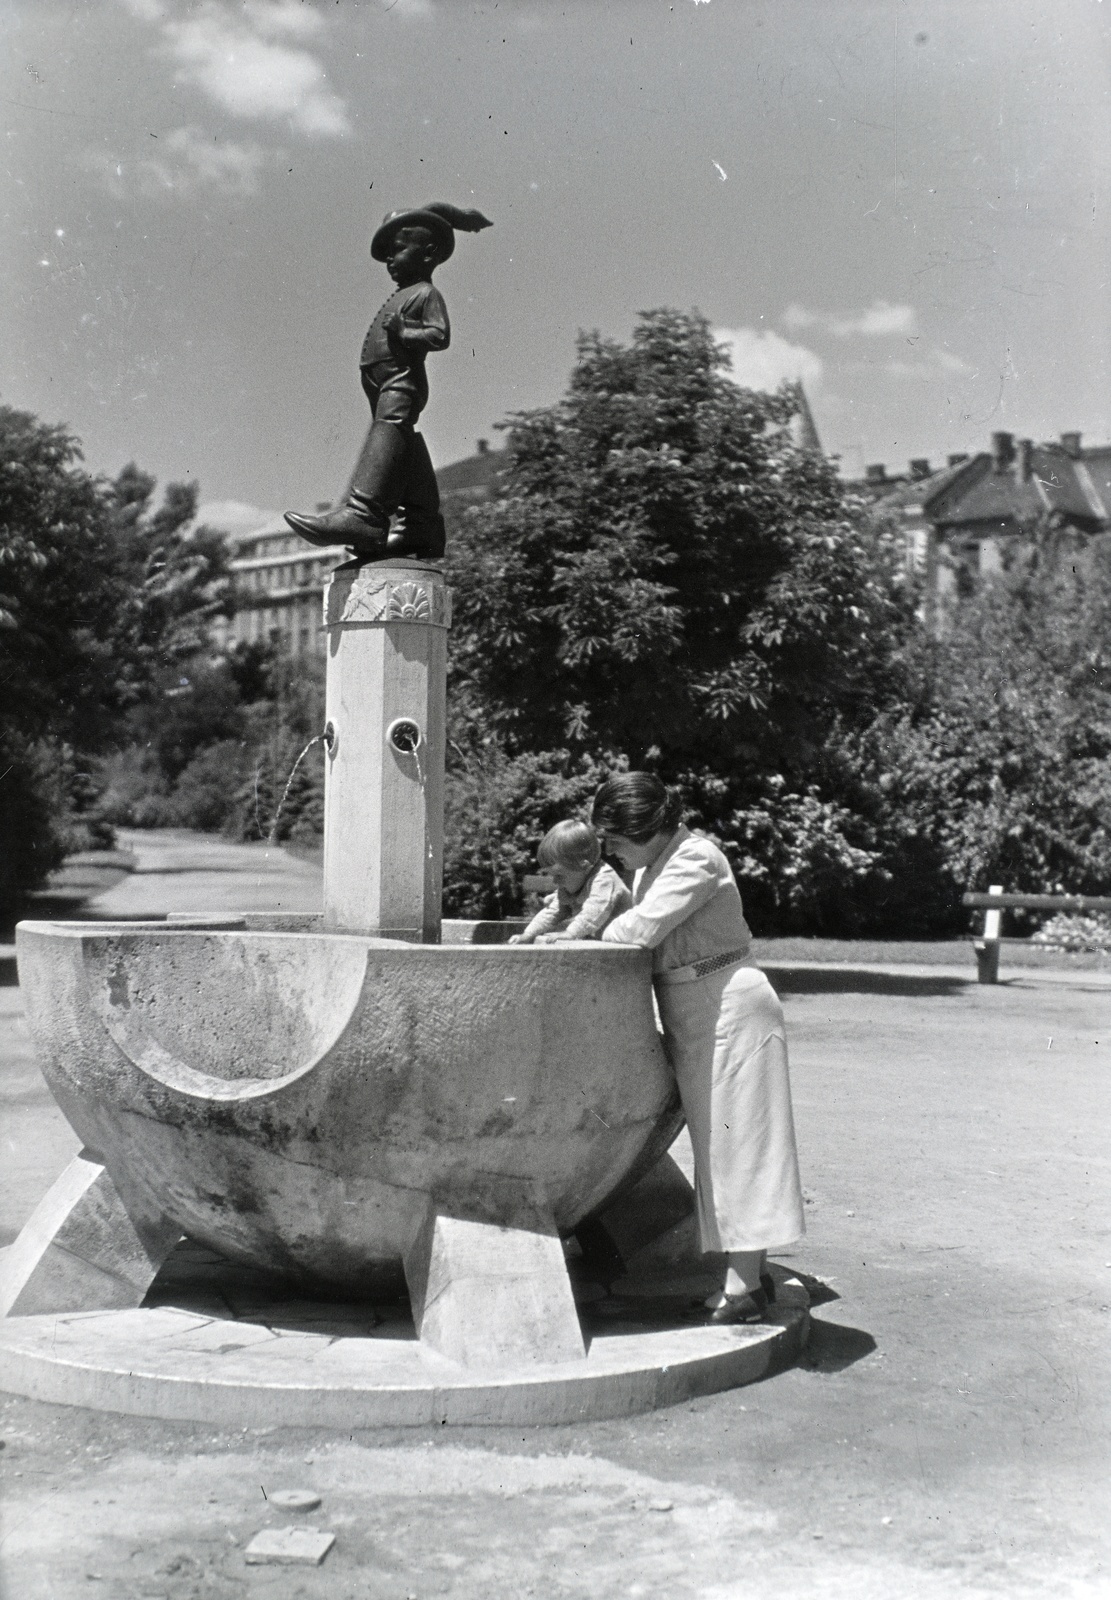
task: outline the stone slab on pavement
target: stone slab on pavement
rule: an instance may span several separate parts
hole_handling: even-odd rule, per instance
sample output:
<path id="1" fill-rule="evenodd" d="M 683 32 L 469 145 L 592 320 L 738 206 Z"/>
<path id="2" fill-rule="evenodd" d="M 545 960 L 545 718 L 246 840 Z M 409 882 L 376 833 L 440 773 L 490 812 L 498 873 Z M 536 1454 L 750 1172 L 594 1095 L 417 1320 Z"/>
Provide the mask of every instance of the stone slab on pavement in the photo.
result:
<path id="1" fill-rule="evenodd" d="M 264 1529 L 255 1536 L 245 1550 L 245 1560 L 248 1565 L 293 1565 L 320 1566 L 335 1542 L 335 1533 L 293 1526 Z"/>

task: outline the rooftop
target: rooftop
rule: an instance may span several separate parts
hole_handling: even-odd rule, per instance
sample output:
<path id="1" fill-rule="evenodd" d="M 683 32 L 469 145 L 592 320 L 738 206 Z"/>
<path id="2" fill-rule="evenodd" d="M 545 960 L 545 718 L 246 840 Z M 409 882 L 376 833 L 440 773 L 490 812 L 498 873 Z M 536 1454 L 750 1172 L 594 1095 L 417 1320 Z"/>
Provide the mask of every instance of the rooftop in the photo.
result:
<path id="1" fill-rule="evenodd" d="M 1090 531 L 1111 529 L 1111 444 L 1083 448 L 1080 433 L 1064 433 L 1058 442 L 1039 443 L 1004 432 L 995 432 L 989 450 L 968 456 L 951 456 L 946 467 L 933 471 L 927 459 L 912 460 L 907 474 L 891 477 L 881 465 L 869 467 L 862 483 L 852 485 L 880 504 L 909 511 L 917 508 L 935 525 L 950 527 L 989 523 L 1029 526 L 1046 518 Z"/>

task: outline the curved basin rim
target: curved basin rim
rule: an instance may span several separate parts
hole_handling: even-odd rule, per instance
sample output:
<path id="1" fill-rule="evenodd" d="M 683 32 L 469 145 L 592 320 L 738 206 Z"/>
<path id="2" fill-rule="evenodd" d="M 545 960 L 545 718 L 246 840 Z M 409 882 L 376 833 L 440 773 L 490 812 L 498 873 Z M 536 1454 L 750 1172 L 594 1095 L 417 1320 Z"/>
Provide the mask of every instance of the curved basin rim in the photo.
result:
<path id="1" fill-rule="evenodd" d="M 102 922 L 24 921 L 17 926 L 30 934 L 80 943 L 83 973 L 87 957 L 86 943 L 111 937 L 155 933 L 186 939 L 202 936 L 227 940 L 248 936 L 253 942 L 356 941 L 363 947 L 364 962 L 358 990 L 350 1011 L 329 1040 L 312 1058 L 278 1077 L 226 1079 L 201 1072 L 164 1048 L 151 1035 L 136 1029 L 156 1059 L 161 1056 L 167 1064 L 161 1070 L 149 1060 L 137 1061 L 132 1042 L 102 1014 L 101 1023 L 113 1044 L 136 1070 L 174 1093 L 196 1101 L 256 1102 L 282 1093 L 320 1066 L 334 1050 L 364 993 L 370 956 L 378 950 L 408 950 L 418 960 L 434 960 L 441 954 L 457 959 L 465 953 L 480 961 L 492 959 L 529 960 L 589 951 L 604 958 L 647 954 L 642 947 L 589 940 L 571 941 L 552 946 L 514 945 L 421 945 L 365 934 L 319 929 L 304 931 L 234 928 L 161 921 L 131 922 L 106 920 Z"/>
<path id="2" fill-rule="evenodd" d="M 151 1049 L 147 1060 L 136 1059 L 133 1039 L 128 1041 L 124 1031 L 101 1013 L 101 1023 L 112 1042 L 138 1072 L 184 1098 L 200 1101 L 240 1102 L 261 1100 L 284 1091 L 319 1067 L 330 1056 L 348 1026 L 365 989 L 368 962 L 375 948 L 411 948 L 402 941 L 385 940 L 363 935 L 339 935 L 365 945 L 362 972 L 352 1004 L 342 1022 L 333 1030 L 331 1038 L 310 1058 L 278 1077 L 224 1079 L 200 1071 L 169 1051 L 143 1029 L 136 1027 L 135 1032 Z M 87 940 L 106 938 L 110 928 L 113 934 L 156 931 L 179 935 L 178 925 L 162 923 L 147 924 L 140 928 L 128 923 L 57 925 L 41 924 L 37 927 L 62 932 L 65 937 L 81 933 L 81 969 L 86 975 Z M 203 929 L 194 925 L 180 929 L 180 936 L 233 938 L 245 932 L 259 941 L 316 939 L 324 936 L 318 933 L 308 934 L 222 928 Z M 173 1066 L 161 1069 L 153 1063 L 159 1058 Z"/>

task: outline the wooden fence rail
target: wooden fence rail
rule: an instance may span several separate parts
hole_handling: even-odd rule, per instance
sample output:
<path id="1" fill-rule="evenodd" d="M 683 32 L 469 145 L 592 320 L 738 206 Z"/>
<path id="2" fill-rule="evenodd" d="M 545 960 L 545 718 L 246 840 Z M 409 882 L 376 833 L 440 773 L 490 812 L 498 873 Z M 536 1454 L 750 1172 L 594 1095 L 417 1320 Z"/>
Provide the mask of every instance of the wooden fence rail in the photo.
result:
<path id="1" fill-rule="evenodd" d="M 1086 913 L 1111 912 L 1111 897 L 1050 895 L 1004 893 L 1001 887 L 992 886 L 987 893 L 967 891 L 962 898 L 963 906 L 985 910 L 983 937 L 974 941 L 979 983 L 998 983 L 1001 942 L 1001 911 L 1008 908 L 1044 911 Z"/>
<path id="2" fill-rule="evenodd" d="M 1096 912 L 1111 912 L 1111 897 L 1083 896 L 1058 896 L 1052 895 L 971 892 L 963 894 L 962 903 L 966 907 L 982 909 L 997 909 L 1016 908 L 1045 911 L 1089 913 Z"/>

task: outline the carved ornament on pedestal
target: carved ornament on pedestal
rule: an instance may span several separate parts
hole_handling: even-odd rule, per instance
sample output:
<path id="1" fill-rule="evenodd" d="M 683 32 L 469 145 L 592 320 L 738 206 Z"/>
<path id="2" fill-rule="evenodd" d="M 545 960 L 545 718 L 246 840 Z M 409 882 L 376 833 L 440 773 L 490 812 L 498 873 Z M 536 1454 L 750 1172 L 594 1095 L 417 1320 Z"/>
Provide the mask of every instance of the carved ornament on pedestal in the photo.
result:
<path id="1" fill-rule="evenodd" d="M 451 595 L 438 571 L 425 570 L 403 575 L 397 571 L 384 576 L 380 568 L 370 565 L 355 572 L 347 584 L 333 580 L 324 592 L 324 625 L 411 622 L 449 629 L 451 625 Z"/>

